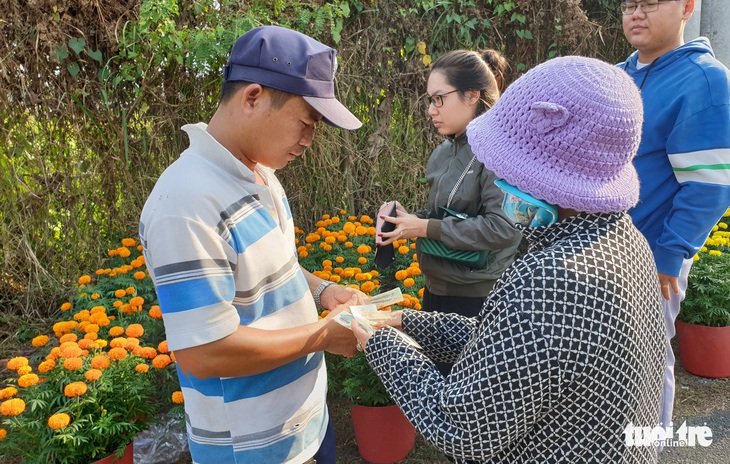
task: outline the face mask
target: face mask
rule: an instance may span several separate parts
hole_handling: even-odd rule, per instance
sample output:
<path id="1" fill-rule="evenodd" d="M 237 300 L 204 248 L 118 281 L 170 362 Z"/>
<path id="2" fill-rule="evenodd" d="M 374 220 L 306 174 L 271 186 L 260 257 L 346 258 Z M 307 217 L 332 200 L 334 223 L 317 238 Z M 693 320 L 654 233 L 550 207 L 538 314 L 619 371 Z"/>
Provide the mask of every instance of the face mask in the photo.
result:
<path id="1" fill-rule="evenodd" d="M 558 221 L 557 208 L 522 191 L 508 183 L 503 179 L 495 180 L 495 183 L 505 194 L 502 205 L 502 209 L 508 217 L 516 223 L 529 227 L 537 227 L 548 226 Z"/>

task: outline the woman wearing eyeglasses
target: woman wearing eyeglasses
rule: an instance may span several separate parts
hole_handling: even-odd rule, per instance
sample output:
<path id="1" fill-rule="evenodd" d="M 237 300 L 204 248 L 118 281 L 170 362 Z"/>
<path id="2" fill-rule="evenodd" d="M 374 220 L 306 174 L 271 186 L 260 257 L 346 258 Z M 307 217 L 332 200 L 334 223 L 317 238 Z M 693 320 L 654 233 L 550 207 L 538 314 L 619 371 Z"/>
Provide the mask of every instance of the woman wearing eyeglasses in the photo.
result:
<path id="1" fill-rule="evenodd" d="M 426 238 L 439 241 L 450 250 L 489 250 L 486 265 L 480 267 L 425 253 L 422 239 L 418 241 L 418 257 L 420 268 L 426 279 L 423 301 L 423 310 L 458 313 L 472 318 L 481 311 L 485 297 L 489 294 L 495 282 L 514 259 L 521 236 L 501 210 L 504 194 L 494 183 L 495 175 L 484 167 L 474 156 L 466 138 L 466 128 L 471 120 L 488 110 L 498 99 L 505 86 L 504 74 L 508 65 L 507 60 L 499 53 L 493 50 L 481 52 L 458 50 L 446 53 L 434 63 L 428 79 L 427 92 L 428 114 L 438 132 L 447 139 L 433 151 L 427 163 L 426 176 L 430 188 L 427 209 L 410 214 L 398 203 L 396 218 L 380 218 L 395 225 L 395 231 L 381 233 L 380 239 L 385 246 L 399 239 Z M 436 359 L 443 375 L 448 375 L 453 359 Z M 457 216 L 445 212 L 442 208 L 461 214 Z"/>

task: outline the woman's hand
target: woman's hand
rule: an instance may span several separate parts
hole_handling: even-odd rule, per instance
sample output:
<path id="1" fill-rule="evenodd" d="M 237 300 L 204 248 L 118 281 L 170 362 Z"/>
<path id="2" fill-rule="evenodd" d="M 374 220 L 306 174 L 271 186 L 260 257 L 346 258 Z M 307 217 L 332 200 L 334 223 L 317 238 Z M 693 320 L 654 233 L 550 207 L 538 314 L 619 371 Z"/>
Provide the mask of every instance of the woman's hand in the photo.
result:
<path id="1" fill-rule="evenodd" d="M 397 217 L 384 216 L 380 216 L 380 219 L 395 225 L 395 229 L 391 232 L 381 232 L 378 234 L 382 241 L 381 245 L 387 245 L 392 244 L 395 240 L 406 239 L 411 239 L 419 237 L 425 237 L 427 233 L 428 219 L 423 219 L 402 210 L 397 207 Z"/>
<path id="2" fill-rule="evenodd" d="M 330 310 L 341 304 L 345 304 L 349 306 L 365 304 L 364 303 L 367 296 L 362 291 L 351 288 L 335 284 L 334 285 L 330 285 L 323 290 L 320 296 L 320 301 L 322 308 Z"/>
<path id="3" fill-rule="evenodd" d="M 352 331 L 358 342 L 358 350 L 364 352 L 367 344 L 372 334 L 366 331 L 354 320 L 352 323 Z M 390 318 L 384 321 L 376 326 L 378 329 L 384 327 L 389 326 L 398 329 L 402 329 L 402 311 L 397 311 L 392 313 Z"/>

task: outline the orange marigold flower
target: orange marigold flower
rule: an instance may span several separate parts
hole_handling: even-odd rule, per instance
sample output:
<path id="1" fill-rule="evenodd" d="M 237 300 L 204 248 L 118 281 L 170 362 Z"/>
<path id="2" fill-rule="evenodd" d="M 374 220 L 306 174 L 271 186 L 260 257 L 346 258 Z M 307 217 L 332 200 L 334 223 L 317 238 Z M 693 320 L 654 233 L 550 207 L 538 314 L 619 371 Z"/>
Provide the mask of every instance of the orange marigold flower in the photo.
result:
<path id="1" fill-rule="evenodd" d="M 107 356 L 103 355 L 98 355 L 93 357 L 90 364 L 92 368 L 102 370 L 110 367 L 110 360 Z"/>
<path id="2" fill-rule="evenodd" d="M 0 428 L 0 440 L 4 439 L 7 435 L 7 431 L 4 429 Z"/>
<path id="3" fill-rule="evenodd" d="M 140 341 L 136 338 L 130 337 L 129 339 L 128 337 L 123 347 L 127 350 L 132 352 L 135 348 L 139 347 Z"/>
<path id="4" fill-rule="evenodd" d="M 340 282 L 341 278 L 339 275 L 331 275 L 328 280 L 333 282 L 338 283 Z"/>
<path id="5" fill-rule="evenodd" d="M 171 398 L 173 403 L 178 404 L 182 404 L 184 401 L 184 397 L 182 391 L 175 391 L 174 393 L 173 391 Z"/>
<path id="6" fill-rule="evenodd" d="M 84 332 L 88 334 L 89 333 L 98 333 L 99 329 L 100 329 L 100 325 L 96 323 L 88 323 L 84 328 Z M 99 321 L 100 322 L 104 323 L 103 322 L 108 319 L 104 318 Z"/>
<path id="7" fill-rule="evenodd" d="M 169 355 L 171 359 L 172 362 L 175 362 L 175 357 L 174 352 L 170 352 Z"/>
<path id="8" fill-rule="evenodd" d="M 64 395 L 68 397 L 77 397 L 85 394 L 89 387 L 84 382 L 76 381 L 78 382 L 73 382 L 67 385 L 64 389 Z"/>
<path id="9" fill-rule="evenodd" d="M 420 288 L 418 291 L 418 296 L 421 298 L 423 298 L 424 292 L 424 288 Z"/>
<path id="10" fill-rule="evenodd" d="M 50 339 L 47 335 L 41 335 L 34 337 L 32 340 L 32 345 L 35 347 L 40 347 L 44 346 L 48 343 Z"/>
<path id="11" fill-rule="evenodd" d="M 133 324 L 130 324 L 127 328 L 125 332 L 125 334 L 129 337 L 139 338 L 143 336 L 144 334 L 144 329 L 142 325 L 137 323 Z"/>
<path id="12" fill-rule="evenodd" d="M 74 358 L 69 358 L 65 359 L 63 363 L 63 367 L 68 370 L 76 370 L 80 369 L 83 365 L 83 360 L 80 358 L 76 357 Z"/>
<path id="13" fill-rule="evenodd" d="M 66 302 L 62 304 L 60 308 L 61 311 L 66 311 L 70 310 L 72 306 L 70 302 Z"/>
<path id="14" fill-rule="evenodd" d="M 51 429 L 56 430 L 61 429 L 69 425 L 70 421 L 70 416 L 65 413 L 59 413 L 53 415 L 49 417 L 48 421 L 48 425 Z"/>
<path id="15" fill-rule="evenodd" d="M 137 244 L 136 240 L 132 238 L 124 238 L 121 240 L 121 244 L 126 247 L 135 247 Z"/>
<path id="16" fill-rule="evenodd" d="M 415 280 L 412 278 L 408 277 L 403 281 L 403 285 L 406 287 L 411 287 L 415 284 Z"/>
<path id="17" fill-rule="evenodd" d="M 357 252 L 361 254 L 366 254 L 370 252 L 370 247 L 367 245 L 359 245 L 357 248 Z"/>
<path id="18" fill-rule="evenodd" d="M 94 293 L 91 295 L 91 299 L 94 300 L 96 300 L 100 298 L 100 294 L 96 293 Z"/>
<path id="19" fill-rule="evenodd" d="M 360 287 L 362 292 L 367 293 L 372 292 L 375 288 L 375 284 L 371 281 L 366 281 Z"/>
<path id="20" fill-rule="evenodd" d="M 138 271 L 134 273 L 133 276 L 136 280 L 142 280 L 146 277 L 146 273 L 142 271 Z"/>
<path id="21" fill-rule="evenodd" d="M 61 344 L 59 348 L 60 356 L 66 358 L 78 357 L 82 356 L 82 350 L 76 342 L 66 342 Z"/>
<path id="22" fill-rule="evenodd" d="M 147 359 L 152 359 L 156 357 L 158 353 L 157 352 L 154 347 L 142 347 L 138 353 L 140 357 Z"/>
<path id="23" fill-rule="evenodd" d="M 114 347 L 109 350 L 108 355 L 109 358 L 115 360 L 119 360 L 124 359 L 127 355 L 127 350 L 121 347 Z"/>
<path id="24" fill-rule="evenodd" d="M 162 317 L 162 313 L 160 308 L 159 305 L 153 305 L 149 310 L 149 314 L 151 318 L 156 319 L 161 319 Z"/>
<path id="25" fill-rule="evenodd" d="M 166 367 L 171 363 L 171 357 L 165 354 L 163 354 L 156 356 L 152 361 L 152 366 L 158 369 L 162 369 Z"/>
<path id="26" fill-rule="evenodd" d="M 73 318 L 76 321 L 80 322 L 86 320 L 90 317 L 90 314 L 88 310 L 82 310 L 74 315 Z"/>
<path id="27" fill-rule="evenodd" d="M 123 327 L 119 326 L 114 326 L 109 329 L 109 335 L 113 337 L 117 337 L 121 335 L 125 332 Z"/>
<path id="28" fill-rule="evenodd" d="M 83 276 L 79 277 L 78 282 L 79 285 L 84 285 L 90 283 L 92 279 L 91 278 L 89 275 L 81 275 Z"/>
<path id="29" fill-rule="evenodd" d="M 93 341 L 98 339 L 98 333 L 96 332 L 90 332 L 86 331 L 88 332 L 84 335 L 84 339 L 90 340 Z"/>
<path id="30" fill-rule="evenodd" d="M 38 367 L 38 371 L 42 373 L 44 373 L 48 372 L 53 369 L 56 365 L 56 363 L 53 359 L 49 359 L 40 363 Z"/>
<path id="31" fill-rule="evenodd" d="M 115 295 L 117 298 L 121 298 L 125 296 L 126 296 L 126 291 L 123 289 L 118 289 L 115 291 Z"/>
<path id="32" fill-rule="evenodd" d="M 135 287 L 130 286 L 125 289 L 125 293 L 128 295 L 133 295 L 136 291 Z"/>
<path id="33" fill-rule="evenodd" d="M 91 382 L 98 380 L 102 375 L 102 371 L 97 369 L 89 369 L 84 375 L 84 377 L 89 381 L 93 381 Z"/>
<path id="34" fill-rule="evenodd" d="M 361 264 L 366 264 L 368 260 L 367 259 L 367 258 L 361 256 L 361 257 L 358 258 L 358 263 Z"/>
<path id="35" fill-rule="evenodd" d="M 118 250 L 116 249 L 111 249 L 113 250 L 108 250 L 108 256 L 113 257 L 118 255 Z"/>
<path id="36" fill-rule="evenodd" d="M 409 253 L 410 252 L 410 248 L 408 246 L 404 245 L 400 246 L 397 250 L 400 254 L 404 255 Z"/>
<path id="37" fill-rule="evenodd" d="M 16 416 L 20 414 L 24 411 L 26 407 L 26 403 L 22 399 L 18 398 L 12 398 L 7 400 L 0 404 L 0 414 L 7 416 Z"/>
<path id="38" fill-rule="evenodd" d="M 126 258 L 130 256 L 131 255 L 131 251 L 127 248 L 125 247 L 121 247 L 117 249 L 118 255 L 123 258 Z"/>
<path id="39" fill-rule="evenodd" d="M 54 360 L 59 358 L 60 356 L 60 348 L 58 347 L 54 347 L 46 357 L 47 360 Z"/>
<path id="40" fill-rule="evenodd" d="M 167 340 L 164 340 L 158 344 L 158 346 L 157 350 L 161 353 L 166 354 L 164 353 L 169 353 L 169 349 Z"/>
<path id="41" fill-rule="evenodd" d="M 113 348 L 118 347 L 123 347 L 126 343 L 126 338 L 122 337 L 117 337 L 113 339 L 109 342 L 109 346 Z"/>
<path id="42" fill-rule="evenodd" d="M 29 365 L 25 366 L 21 366 L 17 371 L 18 375 L 23 375 L 28 374 L 32 372 L 32 367 Z"/>
<path id="43" fill-rule="evenodd" d="M 0 400 L 4 400 L 13 397 L 18 391 L 16 388 L 12 387 L 7 387 L 0 390 Z"/>
<path id="44" fill-rule="evenodd" d="M 395 273 L 395 278 L 400 281 L 402 281 L 408 277 L 408 271 L 404 270 L 400 270 Z"/>
<path id="45" fill-rule="evenodd" d="M 143 305 L 145 300 L 141 297 L 139 296 L 135 296 L 130 299 L 129 304 L 133 305 L 134 306 L 141 306 Z"/>
<path id="46" fill-rule="evenodd" d="M 17 381 L 19 386 L 25 388 L 30 387 L 36 385 L 39 381 L 38 375 L 32 373 L 28 373 L 20 376 Z"/>
<path id="47" fill-rule="evenodd" d="M 10 370 L 16 370 L 21 367 L 29 365 L 29 362 L 27 358 L 23 357 L 14 357 L 9 360 L 6 367 Z"/>
<path id="48" fill-rule="evenodd" d="M 62 344 L 68 342 L 75 342 L 79 339 L 77 335 L 72 333 L 70 333 L 63 335 L 58 341 Z"/>
<path id="49" fill-rule="evenodd" d="M 136 371 L 143 374 L 148 372 L 149 370 L 149 365 L 148 365 L 145 363 L 141 363 L 135 366 L 135 371 Z"/>

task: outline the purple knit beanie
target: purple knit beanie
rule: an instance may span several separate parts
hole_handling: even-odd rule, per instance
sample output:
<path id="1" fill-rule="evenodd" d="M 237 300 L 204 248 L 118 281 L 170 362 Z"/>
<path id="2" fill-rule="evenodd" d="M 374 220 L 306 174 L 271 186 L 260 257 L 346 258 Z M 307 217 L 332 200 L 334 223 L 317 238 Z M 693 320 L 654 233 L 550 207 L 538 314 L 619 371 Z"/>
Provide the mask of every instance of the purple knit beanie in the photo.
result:
<path id="1" fill-rule="evenodd" d="M 642 100 L 635 84 L 623 70 L 593 58 L 569 56 L 552 59 L 532 69 L 508 87 L 494 107 L 471 122 L 466 132 L 472 150 L 485 167 L 521 190 L 549 203 L 565 208 L 594 213 L 626 211 L 637 203 L 639 195 L 639 181 L 632 161 L 640 142 L 643 118 Z"/>

